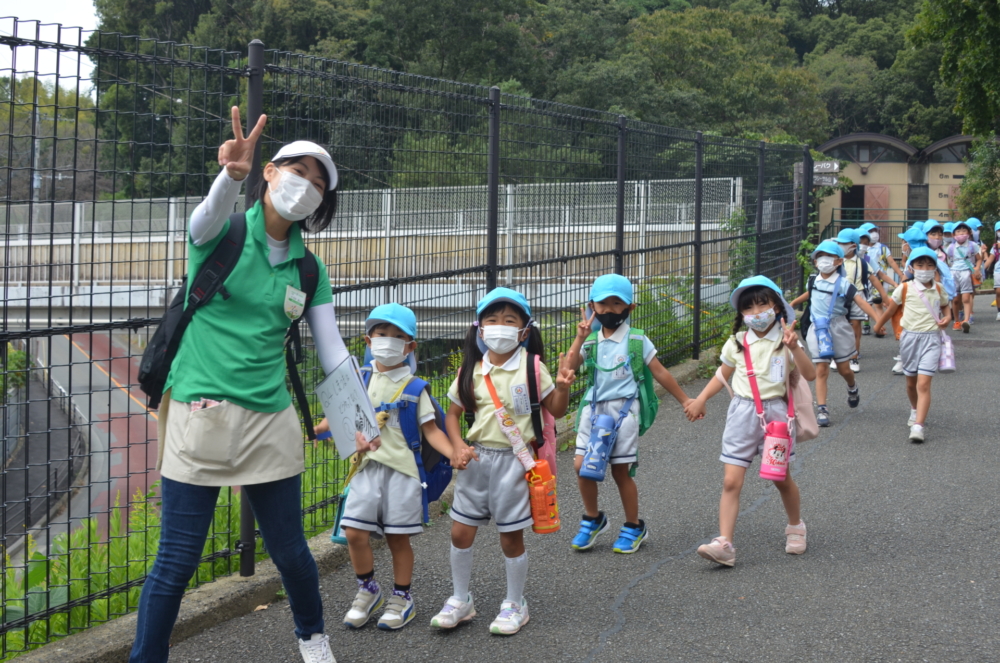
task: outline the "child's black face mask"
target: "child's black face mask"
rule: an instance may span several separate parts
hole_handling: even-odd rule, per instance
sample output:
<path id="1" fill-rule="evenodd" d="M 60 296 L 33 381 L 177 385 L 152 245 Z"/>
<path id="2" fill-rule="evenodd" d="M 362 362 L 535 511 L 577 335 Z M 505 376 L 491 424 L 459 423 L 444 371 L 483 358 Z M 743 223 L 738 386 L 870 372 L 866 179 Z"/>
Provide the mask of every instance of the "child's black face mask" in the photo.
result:
<path id="1" fill-rule="evenodd" d="M 621 326 L 629 316 L 630 312 L 627 308 L 619 313 L 612 312 L 600 313 L 595 313 L 596 318 L 603 327 L 614 330 Z"/>

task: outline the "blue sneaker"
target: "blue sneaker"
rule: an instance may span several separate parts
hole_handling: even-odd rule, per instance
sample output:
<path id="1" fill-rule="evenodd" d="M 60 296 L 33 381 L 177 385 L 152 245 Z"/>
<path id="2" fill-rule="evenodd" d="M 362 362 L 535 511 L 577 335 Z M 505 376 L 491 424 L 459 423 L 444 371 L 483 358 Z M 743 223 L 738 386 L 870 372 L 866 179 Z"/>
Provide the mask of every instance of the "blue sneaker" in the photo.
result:
<path id="1" fill-rule="evenodd" d="M 601 512 L 597 521 L 584 518 L 581 522 L 579 531 L 572 541 L 572 548 L 579 550 L 586 550 L 591 548 L 595 543 L 597 536 L 606 531 L 610 525 L 605 514 Z"/>
<path id="2" fill-rule="evenodd" d="M 613 551 L 619 553 L 630 554 L 638 550 L 640 546 L 648 537 L 648 530 L 644 521 L 640 520 L 640 528 L 635 528 L 623 526 L 616 541 L 613 546 Z"/>
<path id="3" fill-rule="evenodd" d="M 828 427 L 830 423 L 828 410 L 826 406 L 818 406 L 816 415 L 817 421 L 819 427 Z"/>

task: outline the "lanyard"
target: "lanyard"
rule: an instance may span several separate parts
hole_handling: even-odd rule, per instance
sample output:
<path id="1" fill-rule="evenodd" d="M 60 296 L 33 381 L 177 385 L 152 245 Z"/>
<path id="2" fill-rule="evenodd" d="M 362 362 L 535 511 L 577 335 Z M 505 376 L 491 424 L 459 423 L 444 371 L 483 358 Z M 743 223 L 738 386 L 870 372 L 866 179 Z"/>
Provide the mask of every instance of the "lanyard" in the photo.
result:
<path id="1" fill-rule="evenodd" d="M 383 428 L 390 418 L 390 413 L 388 409 L 382 409 L 386 404 L 384 401 L 376 415 L 376 420 L 380 429 Z M 399 388 L 390 400 L 390 404 L 398 402 L 403 392 L 412 379 L 412 374 Z"/>
<path id="2" fill-rule="evenodd" d="M 497 420 L 501 430 L 510 443 L 514 453 L 522 464 L 526 471 L 534 468 L 535 461 L 522 437 L 521 433 L 512 416 L 508 414 L 505 407 L 499 398 L 496 389 L 490 376 L 483 365 L 483 380 L 486 385 L 492 399 L 495 409 L 494 415 Z"/>

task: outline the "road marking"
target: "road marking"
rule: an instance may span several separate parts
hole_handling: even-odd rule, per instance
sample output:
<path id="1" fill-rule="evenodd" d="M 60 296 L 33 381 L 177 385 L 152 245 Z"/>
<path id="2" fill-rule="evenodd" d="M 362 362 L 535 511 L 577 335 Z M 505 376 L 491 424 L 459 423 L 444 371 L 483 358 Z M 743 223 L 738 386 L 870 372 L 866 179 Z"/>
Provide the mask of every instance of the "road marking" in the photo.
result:
<path id="1" fill-rule="evenodd" d="M 124 387 L 106 370 L 97 363 L 97 361 L 111 361 L 112 357 L 106 360 L 95 360 L 77 343 L 71 339 L 69 335 L 63 335 L 74 346 L 92 362 L 92 364 L 108 377 L 118 389 L 122 390 L 131 400 L 143 408 L 146 414 L 150 416 L 155 420 L 158 420 L 158 416 L 147 408 L 144 404 L 134 397 L 128 389 Z"/>

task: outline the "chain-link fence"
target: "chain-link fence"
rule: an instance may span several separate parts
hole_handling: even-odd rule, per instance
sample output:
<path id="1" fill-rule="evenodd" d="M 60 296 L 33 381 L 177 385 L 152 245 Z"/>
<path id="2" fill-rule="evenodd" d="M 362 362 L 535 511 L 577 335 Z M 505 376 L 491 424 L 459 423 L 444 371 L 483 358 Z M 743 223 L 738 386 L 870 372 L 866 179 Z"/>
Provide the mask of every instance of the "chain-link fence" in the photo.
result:
<path id="1" fill-rule="evenodd" d="M 327 231 L 307 237 L 307 245 L 328 265 L 342 331 L 350 349 L 360 351 L 363 320 L 371 307 L 393 300 L 414 308 L 419 320 L 419 370 L 440 398 L 455 375 L 460 347 L 478 299 L 496 284 L 520 289 L 537 312 L 550 361 L 569 346 L 593 278 L 615 270 L 634 280 L 639 305 L 632 324 L 646 330 L 666 364 L 694 356 L 725 338 L 732 319 L 727 296 L 739 278 L 763 272 L 790 290 L 801 282 L 795 255 L 807 220 L 793 172 L 796 161 L 811 162 L 802 147 L 730 139 L 642 123 L 616 115 L 507 94 L 488 88 L 264 49 L 258 41 L 241 54 L 0 18 L 0 131 L 0 195 L 3 199 L 3 446 L 1 533 L 4 552 L 0 658 L 135 609 L 140 586 L 156 552 L 159 531 L 156 420 L 137 385 L 137 359 L 186 270 L 186 220 L 217 174 L 216 147 L 229 137 L 230 107 L 238 104 L 250 126 L 263 111 L 268 120 L 250 188 L 266 159 L 288 140 L 309 139 L 329 147 L 341 174 L 338 215 Z M 239 492 L 224 489 L 195 584 L 241 569 L 252 573 L 253 554 L 264 555 L 250 520 L 241 529 Z M 307 445 L 302 508 L 306 526 L 313 533 L 331 527 L 346 467 L 330 447 Z M 313 386 L 321 374 L 314 353 L 306 353 L 305 380 Z M 96 65 L 88 78 L 79 66 L 84 55 Z"/>

